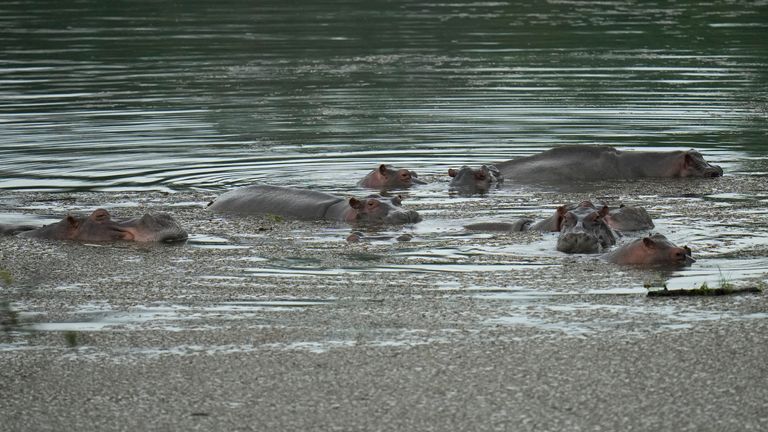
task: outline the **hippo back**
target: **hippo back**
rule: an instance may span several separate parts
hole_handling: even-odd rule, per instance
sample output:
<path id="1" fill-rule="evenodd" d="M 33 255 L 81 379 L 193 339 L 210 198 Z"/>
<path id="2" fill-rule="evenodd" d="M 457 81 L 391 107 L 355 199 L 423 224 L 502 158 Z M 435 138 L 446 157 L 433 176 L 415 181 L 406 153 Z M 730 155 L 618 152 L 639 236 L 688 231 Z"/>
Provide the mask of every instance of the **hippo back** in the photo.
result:
<path id="1" fill-rule="evenodd" d="M 315 220 L 324 219 L 329 208 L 335 204 L 342 202 L 343 198 L 323 192 L 285 187 L 265 185 L 254 185 L 237 189 L 223 194 L 214 200 L 209 207 L 212 211 L 244 215 L 271 214 L 305 220 Z"/>

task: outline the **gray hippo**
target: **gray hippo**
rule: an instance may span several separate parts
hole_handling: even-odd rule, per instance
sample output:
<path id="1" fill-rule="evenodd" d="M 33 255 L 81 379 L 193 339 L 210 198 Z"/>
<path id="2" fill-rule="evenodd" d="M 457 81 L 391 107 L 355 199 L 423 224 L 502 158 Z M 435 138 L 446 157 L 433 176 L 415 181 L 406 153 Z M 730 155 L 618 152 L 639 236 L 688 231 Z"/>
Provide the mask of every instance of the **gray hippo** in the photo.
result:
<path id="1" fill-rule="evenodd" d="M 562 218 L 556 249 L 566 253 L 595 253 L 602 252 L 616 243 L 616 235 L 606 222 L 605 218 L 609 213 L 609 206 L 596 207 L 589 201 L 584 201 L 576 207 L 566 211 Z"/>
<path id="2" fill-rule="evenodd" d="M 97 209 L 88 216 L 68 215 L 58 222 L 40 227 L 28 225 L 0 225 L 0 234 L 13 235 L 17 234 L 22 237 L 56 240 L 71 240 L 93 242 L 106 242 L 120 240 L 142 242 L 174 242 L 187 240 L 188 235 L 170 215 L 162 213 L 146 214 L 140 218 L 136 218 L 122 221 L 113 220 L 106 209 Z"/>
<path id="3" fill-rule="evenodd" d="M 504 178 L 511 179 L 521 182 L 563 182 L 583 180 L 632 179 L 656 177 L 721 177 L 724 171 L 718 166 L 707 163 L 699 152 L 693 149 L 686 151 L 622 151 L 610 146 L 588 145 L 555 147 L 536 155 L 501 162 L 496 164 Z"/>
<path id="4" fill-rule="evenodd" d="M 586 203 L 596 208 L 592 201 L 584 201 L 578 204 L 569 204 L 558 207 L 553 214 L 545 219 L 534 223 L 533 219 L 523 218 L 511 223 L 505 222 L 484 222 L 466 225 L 465 228 L 470 230 L 493 231 L 509 231 L 513 232 L 529 230 L 534 230 L 542 232 L 560 232 L 565 215 L 568 211 Z M 621 233 L 631 231 L 649 230 L 654 228 L 654 223 L 646 210 L 642 207 L 626 206 L 622 204 L 618 208 L 608 206 L 609 210 L 603 217 L 606 224 L 615 231 Z M 600 206 L 607 206 L 604 202 Z"/>
<path id="5" fill-rule="evenodd" d="M 474 168 L 464 165 L 458 170 L 452 168 L 448 170 L 448 174 L 452 179 L 449 186 L 450 189 L 459 193 L 469 195 L 478 193 L 481 194 L 487 193 L 493 182 L 500 183 L 503 179 L 498 169 L 492 165 L 483 165 L 479 168 Z"/>
<path id="6" fill-rule="evenodd" d="M 395 168 L 390 165 L 382 164 L 378 168 L 371 171 L 362 179 L 358 182 L 358 186 L 371 189 L 383 190 L 390 189 L 399 189 L 408 188 L 415 184 L 426 184 L 418 179 L 418 175 L 413 171 Z"/>
<path id="7" fill-rule="evenodd" d="M 645 231 L 653 229 L 655 226 L 650 216 L 643 207 L 626 206 L 622 204 L 617 208 L 611 209 L 604 219 L 607 225 L 617 232 L 638 231 Z"/>
<path id="8" fill-rule="evenodd" d="M 558 207 L 552 216 L 535 223 L 532 219 L 524 218 L 511 223 L 497 222 L 471 224 L 464 227 L 470 230 L 495 231 L 518 231 L 533 230 L 543 232 L 560 232 L 557 242 L 557 250 L 566 253 L 599 253 L 610 247 L 616 243 L 616 238 L 623 232 L 653 229 L 654 225 L 650 217 L 644 208 L 640 207 L 621 206 L 613 209 L 603 203 L 597 206 L 591 201 L 587 200 L 577 204 L 569 204 Z"/>
<path id="9" fill-rule="evenodd" d="M 372 223 L 401 224 L 416 223 L 422 219 L 415 210 L 406 210 L 401 207 L 401 197 L 397 196 L 389 198 L 375 194 L 361 199 L 355 198 L 346 199 L 332 194 L 304 189 L 265 185 L 253 185 L 226 192 L 209 204 L 209 208 L 215 212 L 242 215 L 270 214 L 302 220 L 333 220 L 351 223 Z"/>
<path id="10" fill-rule="evenodd" d="M 613 230 L 619 232 L 649 230 L 654 228 L 654 224 L 651 218 L 643 207 L 626 206 L 622 204 L 617 208 L 612 208 L 603 202 L 597 205 L 608 209 L 602 216 L 606 224 Z M 590 199 L 578 204 L 569 204 L 559 207 L 554 214 L 549 217 L 530 226 L 530 229 L 545 232 L 560 232 L 567 212 L 581 206 L 590 206 L 596 209 L 597 208 Z"/>
<path id="11" fill-rule="evenodd" d="M 687 246 L 679 247 L 670 242 L 665 236 L 657 233 L 650 236 L 635 240 L 620 247 L 604 255 L 602 258 L 609 262 L 624 265 L 652 266 L 665 267 L 682 267 L 691 265 L 695 261 L 691 256 L 691 251 Z"/>

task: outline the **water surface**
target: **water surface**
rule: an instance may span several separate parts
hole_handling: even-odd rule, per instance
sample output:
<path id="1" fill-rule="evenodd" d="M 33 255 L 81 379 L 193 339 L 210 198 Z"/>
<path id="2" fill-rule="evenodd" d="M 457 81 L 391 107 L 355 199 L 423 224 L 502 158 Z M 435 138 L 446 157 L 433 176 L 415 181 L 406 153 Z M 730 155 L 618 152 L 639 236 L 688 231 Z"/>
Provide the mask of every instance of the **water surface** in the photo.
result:
<path id="1" fill-rule="evenodd" d="M 99 206 L 124 215 L 157 208 L 179 213 L 192 234 L 176 264 L 190 267 L 184 283 L 202 284 L 153 303 L 147 291 L 112 312 L 100 311 L 93 328 L 146 325 L 134 313 L 147 305 L 179 327 L 186 321 L 161 309 L 170 304 L 182 308 L 212 287 L 260 292 L 255 301 L 277 302 L 306 296 L 273 292 L 275 284 L 290 282 L 324 300 L 323 289 L 389 282 L 414 287 L 415 293 L 444 293 L 450 299 L 467 297 L 494 304 L 476 320 L 491 325 L 535 325 L 582 334 L 593 331 L 596 323 L 574 326 L 570 316 L 586 308 L 648 316 L 660 314 L 671 327 L 718 315 L 719 309 L 674 317 L 677 311 L 643 305 L 559 304 L 565 321 L 540 320 L 539 311 L 552 311 L 551 295 L 642 293 L 644 283 L 687 289 L 704 283 L 766 279 L 767 196 L 757 191 L 768 173 L 768 5 L 765 1 L 665 2 L 615 1 L 442 2 L 416 1 L 226 1 L 155 2 L 16 0 L 0 6 L 0 222 L 52 222 L 68 211 L 90 211 Z M 258 182 L 311 188 L 347 195 L 366 193 L 354 185 L 359 178 L 382 162 L 415 169 L 429 184 L 404 192 L 406 204 L 419 209 L 426 219 L 421 224 L 373 231 L 368 242 L 346 251 L 347 226 L 299 223 L 284 236 L 212 219 L 203 208 L 208 199 L 234 187 Z M 610 144 L 625 149 L 699 149 L 710 162 L 723 166 L 727 177 L 704 185 L 688 181 L 606 184 L 558 192 L 508 184 L 482 197 L 461 197 L 448 194 L 447 168 L 505 160 L 564 145 Z M 658 230 L 677 243 L 690 245 L 699 261 L 692 268 L 671 272 L 626 270 L 590 264 L 593 257 L 567 257 L 555 251 L 553 235 L 534 238 L 464 232 L 466 222 L 547 216 L 566 199 L 577 200 L 603 195 L 649 208 Z M 90 315 L 75 307 L 73 319 L 37 325 L 41 329 L 89 328 Z M 190 310 L 207 317 L 228 300 L 225 294 Z M 573 266 L 595 268 L 591 286 L 573 276 Z M 105 256 L 137 253 L 129 259 L 141 263 L 144 252 L 106 248 Z M 153 274 L 169 270 L 151 268 L 138 276 L 151 292 Z M 13 300 L 16 307 L 34 312 L 49 306 Z M 86 271 L 73 290 L 86 290 L 93 280 Z M 404 245 L 393 240 L 405 231 L 415 240 Z M 215 270 L 192 264 L 220 260 Z M 342 254 L 344 260 L 328 260 L 325 255 Z M 528 301 L 545 302 L 527 310 Z M 6 267 L 19 261 L 7 255 Z M 117 299 L 103 300 L 108 310 Z M 258 304 L 248 314 L 263 313 Z"/>
<path id="2" fill-rule="evenodd" d="M 21 0 L 0 5 L 0 83 L 0 188 L 16 190 L 220 190 L 257 181 L 343 190 L 351 186 L 351 180 L 382 161 L 414 167 L 422 172 L 443 174 L 447 166 L 507 159 L 564 144 L 607 144 L 632 147 L 697 148 L 732 172 L 742 169 L 737 161 L 765 154 L 767 44 L 766 5 L 750 1 L 679 4 L 636 2 L 471 2 L 447 3 L 398 1 L 250 2 L 242 1 L 165 3 L 152 1 L 122 2 L 84 1 L 69 3 Z"/>

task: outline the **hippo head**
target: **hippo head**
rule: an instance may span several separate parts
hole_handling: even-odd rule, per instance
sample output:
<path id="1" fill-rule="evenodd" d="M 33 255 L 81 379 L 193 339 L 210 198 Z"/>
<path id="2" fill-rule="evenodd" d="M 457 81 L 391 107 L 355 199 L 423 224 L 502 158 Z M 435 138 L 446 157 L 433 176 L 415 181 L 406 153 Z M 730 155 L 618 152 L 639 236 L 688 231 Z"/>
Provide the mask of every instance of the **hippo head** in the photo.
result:
<path id="1" fill-rule="evenodd" d="M 585 201 L 570 210 L 565 206 L 558 207 L 558 214 L 563 216 L 560 220 L 560 233 L 557 243 L 557 250 L 566 253 L 596 253 L 615 244 L 616 238 L 614 233 L 604 220 L 609 210 L 607 206 L 602 206 L 599 210 L 589 201 Z"/>
<path id="2" fill-rule="evenodd" d="M 654 224 L 650 216 L 643 207 L 626 206 L 622 204 L 619 208 L 615 208 L 610 210 L 609 214 L 604 217 L 605 221 L 611 229 L 622 232 L 627 231 L 649 230 L 654 228 Z"/>
<path id="3" fill-rule="evenodd" d="M 425 182 L 418 180 L 418 175 L 413 171 L 405 169 L 397 169 L 390 165 L 382 164 L 378 168 L 376 174 L 378 178 L 376 183 L 382 188 L 408 188 L 415 184 L 422 184 Z"/>
<path id="4" fill-rule="evenodd" d="M 650 266 L 679 267 L 688 266 L 695 262 L 691 255 L 691 250 L 687 246 L 681 247 L 676 246 L 661 234 L 656 233 L 651 236 L 636 240 L 624 247 L 625 251 L 621 258 L 618 262 L 622 264 L 630 264 Z"/>
<path id="5" fill-rule="evenodd" d="M 130 240 L 140 242 L 176 242 L 186 240 L 188 236 L 185 230 L 169 215 L 165 213 L 148 213 L 139 218 L 132 219 L 118 223 L 118 226 L 127 233 L 125 240 Z"/>
<path id="6" fill-rule="evenodd" d="M 452 178 L 450 187 L 464 193 L 485 193 L 489 190 L 491 185 L 494 181 L 498 183 L 502 181 L 502 177 L 500 171 L 493 165 L 488 166 L 484 165 L 477 169 L 465 165 L 457 170 L 452 168 L 448 170 L 448 175 Z"/>
<path id="7" fill-rule="evenodd" d="M 21 235 L 29 237 L 58 240 L 73 240 L 95 242 L 106 242 L 120 240 L 143 242 L 169 242 L 186 240 L 187 234 L 172 217 L 166 214 L 146 214 L 140 218 L 123 221 L 113 221 L 108 211 L 103 209 L 97 209 L 87 217 L 83 216 L 69 215 L 58 222 L 32 231 L 27 231 Z"/>
<path id="8" fill-rule="evenodd" d="M 373 194 L 363 199 L 349 198 L 349 205 L 353 210 L 348 220 L 359 223 L 382 224 L 401 224 L 416 223 L 421 221 L 421 217 L 416 211 L 403 209 L 401 205 L 402 198 L 399 195 L 391 198 L 383 197 L 377 194 Z"/>
<path id="9" fill-rule="evenodd" d="M 679 169 L 678 177 L 719 177 L 723 175 L 723 171 L 721 166 L 709 164 L 698 151 L 692 149 L 682 153 Z"/>

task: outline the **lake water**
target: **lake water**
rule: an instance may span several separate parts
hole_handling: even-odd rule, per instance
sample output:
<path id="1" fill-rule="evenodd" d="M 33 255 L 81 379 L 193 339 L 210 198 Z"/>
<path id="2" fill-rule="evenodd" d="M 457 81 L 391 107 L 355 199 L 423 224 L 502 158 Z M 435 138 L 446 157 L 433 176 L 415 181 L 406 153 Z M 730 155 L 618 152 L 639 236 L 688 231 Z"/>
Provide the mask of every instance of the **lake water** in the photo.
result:
<path id="1" fill-rule="evenodd" d="M 346 195 L 362 193 L 354 183 L 380 162 L 414 169 L 431 184 L 408 191 L 407 202 L 425 214 L 425 222 L 404 229 L 417 237 L 413 247 L 396 252 L 414 264 L 353 263 L 339 266 L 342 272 L 403 273 L 484 272 L 524 269 L 531 262 L 505 261 L 496 268 L 463 263 L 475 255 L 545 257 L 555 267 L 564 258 L 552 250 L 552 237 L 519 245 L 492 244 L 493 235 L 469 236 L 460 229 L 467 220 L 545 215 L 559 204 L 554 195 L 508 185 L 483 197 L 451 197 L 447 192 L 446 168 L 510 159 L 566 144 L 605 144 L 634 149 L 699 149 L 708 161 L 721 165 L 727 174 L 718 188 L 701 191 L 689 181 L 641 191 L 634 184 L 616 185 L 608 194 L 649 208 L 661 233 L 694 247 L 700 262 L 671 276 L 670 287 L 690 287 L 704 281 L 766 277 L 768 194 L 758 193 L 768 170 L 768 1 L 662 2 L 628 1 L 427 2 L 419 1 L 130 1 L 16 1 L 0 4 L 0 191 L 5 222 L 27 211 L 52 215 L 71 210 L 91 209 L 105 203 L 54 201 L 70 193 L 120 193 L 112 208 L 129 208 L 149 193 L 169 192 L 170 199 L 202 208 L 206 199 L 237 186 L 260 182 L 317 189 Z M 303 274 L 304 264 L 261 256 L 242 270 L 254 277 Z M 224 239 L 196 225 L 189 246 L 196 249 L 250 246 L 237 232 Z M 342 242 L 349 230 L 315 225 L 295 234 L 305 242 Z M 47 194 L 49 204 L 17 206 L 18 200 L 31 192 Z M 438 289 L 483 290 L 494 282 L 460 283 Z M 317 264 L 308 273 L 335 276 L 334 268 Z M 551 286 L 551 280 L 525 280 L 528 288 Z M 400 231 L 382 233 L 385 248 Z M 759 185 L 745 191 L 731 189 L 746 182 Z M 601 196 L 601 189 L 584 192 Z"/>
<path id="2" fill-rule="evenodd" d="M 447 166 L 507 159 L 563 144 L 609 144 L 618 146 L 696 148 L 732 173 L 743 169 L 738 162 L 766 156 L 768 25 L 765 2 L 743 1 L 674 4 L 627 1 L 576 2 L 566 1 L 497 2 L 331 1 L 298 3 L 281 1 L 201 2 L 13 1 L 0 5 L 0 173 L 0 189 L 58 191 L 223 189 L 256 181 L 339 190 L 348 189 L 359 176 L 381 161 L 414 168 L 421 172 L 442 174 Z"/>

